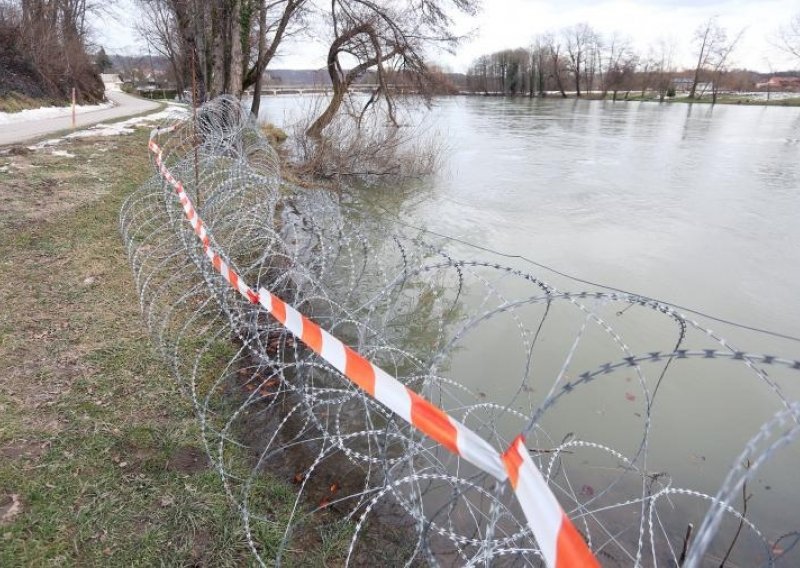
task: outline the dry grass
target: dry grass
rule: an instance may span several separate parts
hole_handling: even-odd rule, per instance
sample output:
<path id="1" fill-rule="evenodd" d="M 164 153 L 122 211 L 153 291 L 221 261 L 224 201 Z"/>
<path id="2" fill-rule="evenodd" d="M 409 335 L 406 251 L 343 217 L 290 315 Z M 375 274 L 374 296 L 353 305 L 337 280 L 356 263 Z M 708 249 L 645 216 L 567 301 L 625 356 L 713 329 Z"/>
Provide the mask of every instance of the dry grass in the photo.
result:
<path id="1" fill-rule="evenodd" d="M 14 92 L 12 92 L 4 96 L 0 97 L 0 112 L 18 112 L 22 110 L 39 108 L 45 106 L 54 106 L 63 105 L 65 101 L 56 101 L 52 99 L 36 99 Z"/>
<path id="2" fill-rule="evenodd" d="M 288 134 L 280 128 L 270 123 L 267 123 L 260 126 L 262 133 L 265 135 L 272 145 L 277 145 L 281 144 L 287 140 Z"/>
<path id="3" fill-rule="evenodd" d="M 324 100 L 320 98 L 311 101 L 303 116 L 291 127 L 291 136 L 282 149 L 288 159 L 284 172 L 289 172 L 292 181 L 305 180 L 302 184 L 331 185 L 337 188 L 379 182 L 399 182 L 424 178 L 440 170 L 443 155 L 447 150 L 440 135 L 421 120 L 416 108 L 412 105 L 398 113 L 399 121 L 397 125 L 388 122 L 386 113 L 378 107 L 362 108 L 364 100 L 346 101 L 342 110 L 324 130 L 320 139 L 306 134 L 313 119 L 319 113 Z"/>
<path id="4" fill-rule="evenodd" d="M 166 365 L 158 358 L 140 316 L 138 298 L 118 231 L 118 215 L 122 201 L 152 173 L 147 153 L 147 130 L 141 129 L 134 134 L 109 138 L 78 138 L 33 153 L 20 146 L 0 153 L 0 324 L 0 566 L 103 565 L 237 566 L 255 563 L 242 531 L 240 516 L 225 496 L 217 472 L 208 466 L 192 404 L 177 387 Z M 353 527 L 330 512 L 306 518 L 290 543 L 283 562 L 290 566 L 341 565 Z M 255 536 L 265 560 L 273 558 L 297 495 L 290 482 L 265 473 L 253 489 L 269 501 L 275 523 L 261 523 Z"/>
<path id="5" fill-rule="evenodd" d="M 52 155 L 47 150 L 25 155 L 0 155 L 0 348 L 0 566 L 84 565 L 242 565 L 252 560 L 240 528 L 240 520 L 222 492 L 217 474 L 202 460 L 186 458 L 201 455 L 197 425 L 190 404 L 178 391 L 164 364 L 155 355 L 140 318 L 137 298 L 118 234 L 117 221 L 121 200 L 149 174 L 145 130 L 125 137 L 75 140 L 58 147 L 75 157 Z M 292 501 L 289 491 L 276 510 Z"/>

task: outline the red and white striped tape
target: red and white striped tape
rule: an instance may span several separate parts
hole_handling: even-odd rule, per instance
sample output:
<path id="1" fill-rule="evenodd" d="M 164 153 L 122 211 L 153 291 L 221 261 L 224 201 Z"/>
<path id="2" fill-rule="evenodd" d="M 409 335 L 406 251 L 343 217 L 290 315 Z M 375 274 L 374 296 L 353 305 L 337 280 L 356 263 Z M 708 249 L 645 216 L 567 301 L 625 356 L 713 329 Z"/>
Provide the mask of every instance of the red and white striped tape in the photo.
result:
<path id="1" fill-rule="evenodd" d="M 214 267 L 232 287 L 251 302 L 262 306 L 297 338 L 355 384 L 400 417 L 449 450 L 502 482 L 509 479 L 531 529 L 538 543 L 547 566 L 551 568 L 574 568 L 600 566 L 561 507 L 540 472 L 531 459 L 521 434 L 502 456 L 483 438 L 407 387 L 263 287 L 255 293 L 211 246 L 210 238 L 181 181 L 175 179 L 163 162 L 161 149 L 153 138 L 160 132 L 157 128 L 151 134 L 149 145 L 160 173 L 175 190 L 188 220 L 202 244 L 205 253 Z"/>
<path id="2" fill-rule="evenodd" d="M 536 538 L 547 566 L 552 567 L 589 567 L 600 566 L 583 539 L 559 504 L 541 473 L 532 460 L 526 446 L 524 437 L 520 434 L 502 456 L 512 486 L 530 527 Z"/>

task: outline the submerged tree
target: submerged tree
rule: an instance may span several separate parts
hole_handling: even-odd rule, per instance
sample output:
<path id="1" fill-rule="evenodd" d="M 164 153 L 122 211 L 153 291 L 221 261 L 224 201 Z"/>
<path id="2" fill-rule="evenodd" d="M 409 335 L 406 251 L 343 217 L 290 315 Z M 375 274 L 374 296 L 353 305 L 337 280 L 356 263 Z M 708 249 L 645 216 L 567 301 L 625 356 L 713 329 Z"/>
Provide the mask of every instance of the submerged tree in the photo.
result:
<path id="1" fill-rule="evenodd" d="M 574 78 L 576 94 L 577 98 L 581 96 L 581 79 L 582 73 L 586 75 L 586 67 L 594 64 L 594 58 L 589 56 L 593 55 L 596 45 L 598 36 L 592 28 L 586 23 L 582 23 L 567 28 L 562 32 L 572 74 Z"/>
<path id="2" fill-rule="evenodd" d="M 698 85 L 702 76 L 706 75 L 710 80 L 718 80 L 721 72 L 727 64 L 730 56 L 743 34 L 744 30 L 740 31 L 732 40 L 728 39 L 727 30 L 720 26 L 716 18 L 712 17 L 699 27 L 695 33 L 695 43 L 697 47 L 697 63 L 694 71 L 692 84 L 688 98 L 692 99 L 696 98 Z M 712 86 L 715 102 L 717 90 Z"/>
<path id="3" fill-rule="evenodd" d="M 450 5 L 465 13 L 474 13 L 476 0 L 401 0 L 390 3 L 379 3 L 368 0 L 332 0 L 326 16 L 331 34 L 331 41 L 326 60 L 326 68 L 332 84 L 333 93 L 329 104 L 307 130 L 309 136 L 318 138 L 335 117 L 353 83 L 369 71 L 373 70 L 377 86 L 366 104 L 365 109 L 383 100 L 390 123 L 397 124 L 395 92 L 392 79 L 401 79 L 403 83 L 425 98 L 429 97 L 432 75 L 424 51 L 434 46 L 452 50 L 460 39 L 451 29 L 452 21 L 447 9 Z"/>

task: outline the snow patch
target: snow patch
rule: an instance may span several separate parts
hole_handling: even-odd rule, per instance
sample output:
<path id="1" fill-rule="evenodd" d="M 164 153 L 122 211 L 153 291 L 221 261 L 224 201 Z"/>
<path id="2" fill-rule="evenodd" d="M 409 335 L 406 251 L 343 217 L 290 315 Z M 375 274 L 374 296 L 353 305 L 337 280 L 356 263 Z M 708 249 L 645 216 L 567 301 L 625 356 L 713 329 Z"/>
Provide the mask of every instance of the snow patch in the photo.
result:
<path id="1" fill-rule="evenodd" d="M 134 133 L 136 127 L 155 123 L 167 120 L 176 120 L 188 117 L 188 110 L 184 108 L 173 107 L 148 115 L 132 118 L 111 124 L 99 123 L 89 128 L 72 133 L 60 138 L 49 139 L 28 147 L 30 150 L 38 150 L 60 144 L 63 140 L 68 139 L 95 137 L 115 136 Z"/>
<path id="2" fill-rule="evenodd" d="M 50 154 L 54 156 L 70 158 L 75 157 L 75 154 L 73 154 L 67 151 L 63 150 L 53 150 Z"/>
<path id="3" fill-rule="evenodd" d="M 0 124 L 9 124 L 46 119 L 66 117 L 71 116 L 72 110 L 71 106 L 63 107 L 45 107 L 34 109 L 29 109 L 11 113 L 7 112 L 0 112 Z M 111 102 L 108 102 L 95 105 L 76 105 L 76 114 L 80 114 L 110 108 L 115 104 Z"/>

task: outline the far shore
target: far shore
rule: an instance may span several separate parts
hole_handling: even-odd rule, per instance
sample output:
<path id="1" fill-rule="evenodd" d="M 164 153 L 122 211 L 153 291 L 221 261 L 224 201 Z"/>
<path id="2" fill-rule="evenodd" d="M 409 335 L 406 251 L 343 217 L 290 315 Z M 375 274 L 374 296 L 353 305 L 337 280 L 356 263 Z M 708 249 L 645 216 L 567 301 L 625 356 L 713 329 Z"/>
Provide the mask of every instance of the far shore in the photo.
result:
<path id="1" fill-rule="evenodd" d="M 598 92 L 593 92 L 576 97 L 576 91 L 567 91 L 565 97 L 558 91 L 549 91 L 543 96 L 536 93 L 532 98 L 526 93 L 511 94 L 496 92 L 478 92 L 460 91 L 458 96 L 481 97 L 493 97 L 551 99 L 559 99 L 604 100 L 618 102 L 642 102 L 696 104 L 717 104 L 771 106 L 800 106 L 800 93 L 771 93 L 769 99 L 765 98 L 766 93 L 720 93 L 715 101 L 707 94 L 699 98 L 690 99 L 687 94 L 682 93 L 673 97 L 666 97 L 662 99 L 657 95 L 649 93 L 642 96 L 640 92 L 636 94 L 618 92 L 615 100 L 611 92 L 604 96 Z"/>

